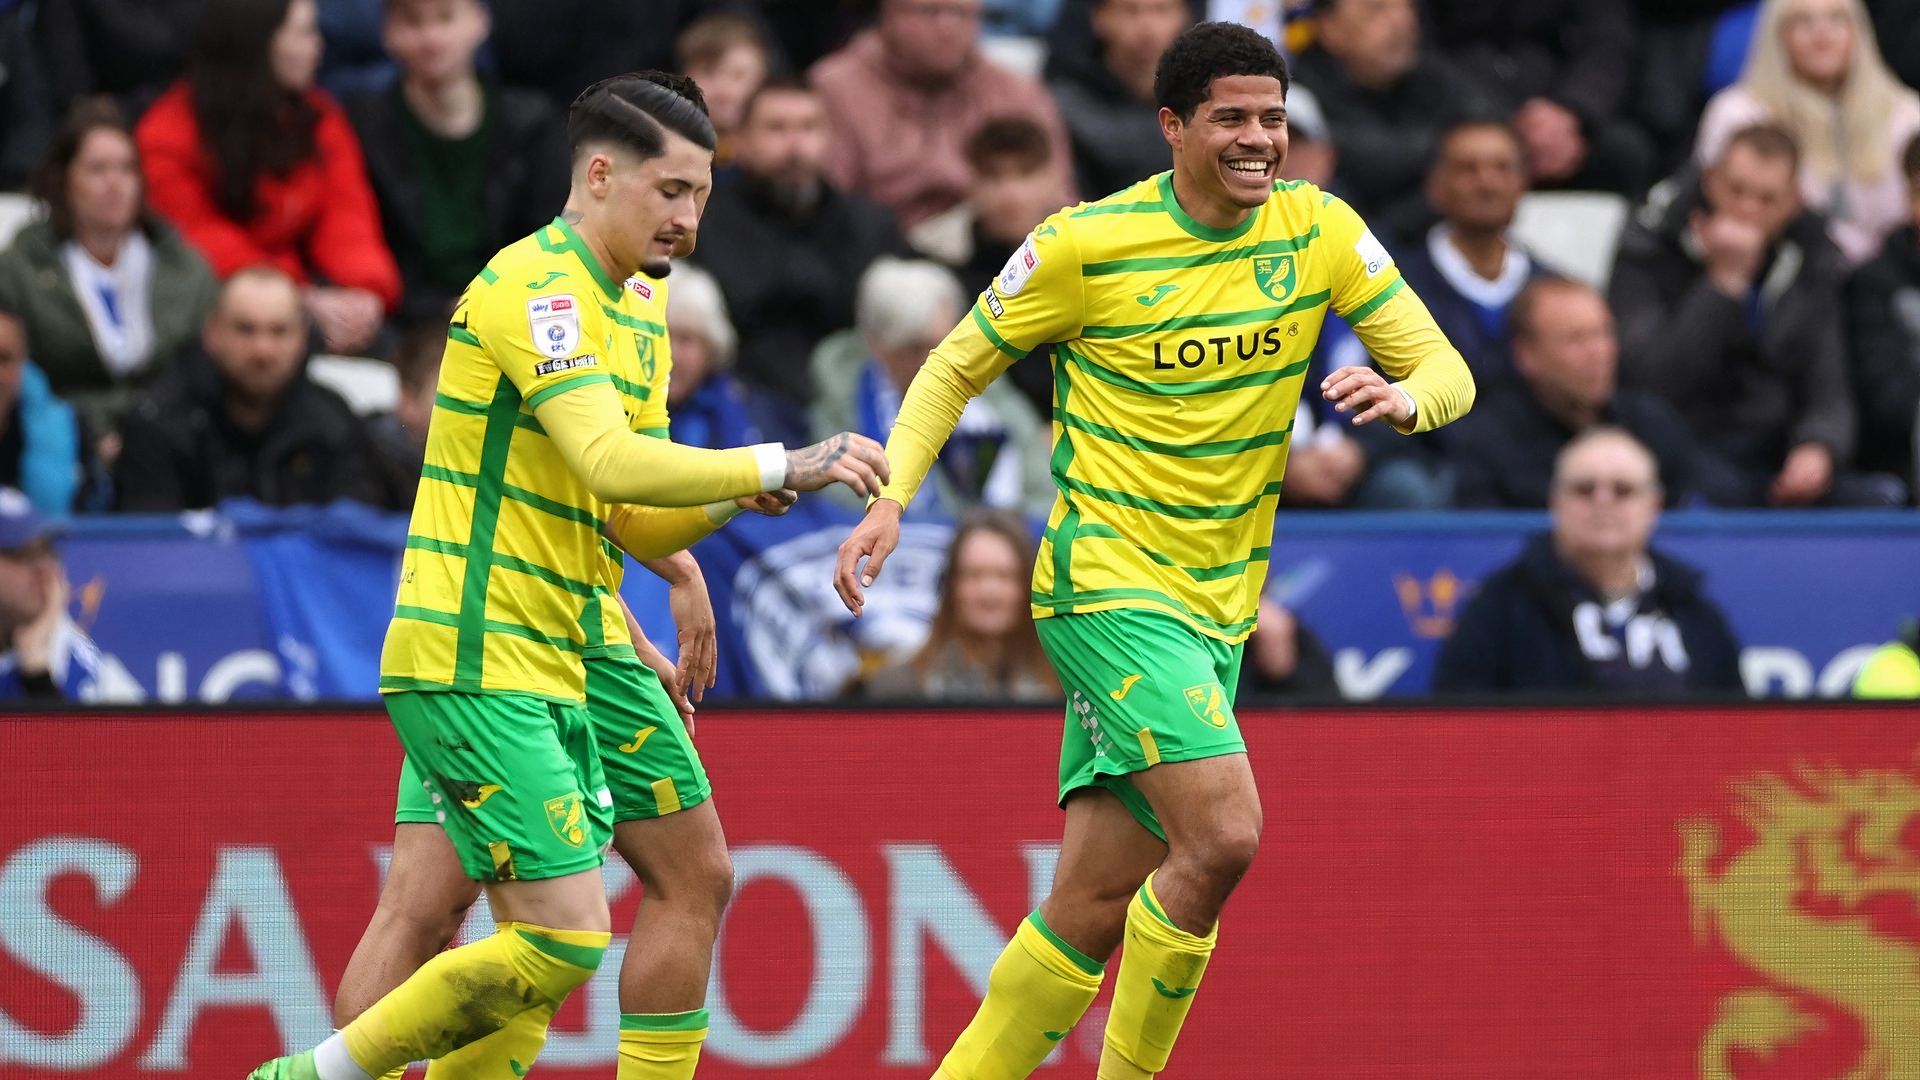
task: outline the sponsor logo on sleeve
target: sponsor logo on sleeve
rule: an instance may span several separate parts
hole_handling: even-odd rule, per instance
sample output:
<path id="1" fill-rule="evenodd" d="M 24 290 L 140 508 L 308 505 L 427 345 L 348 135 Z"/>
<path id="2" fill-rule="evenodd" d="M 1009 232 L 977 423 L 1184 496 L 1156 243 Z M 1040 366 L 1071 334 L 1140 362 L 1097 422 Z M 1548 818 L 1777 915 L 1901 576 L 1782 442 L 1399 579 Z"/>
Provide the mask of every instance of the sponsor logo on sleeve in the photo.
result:
<path id="1" fill-rule="evenodd" d="M 575 351 L 581 339 L 579 317 L 575 298 L 567 293 L 532 298 L 527 303 L 530 336 L 536 349 L 550 357 L 564 357 Z"/>
<path id="2" fill-rule="evenodd" d="M 1356 243 L 1355 252 L 1362 259 L 1368 279 L 1373 278 L 1393 264 L 1392 258 L 1384 246 L 1369 229 L 1362 236 Z"/>
<path id="3" fill-rule="evenodd" d="M 1010 299 L 1018 294 L 1028 281 L 1040 263 L 1033 236 L 1029 236 L 1011 257 L 995 281 L 999 293 L 1005 298 Z"/>
<path id="4" fill-rule="evenodd" d="M 993 286 L 990 284 L 983 297 L 986 306 L 992 317 L 997 319 L 1004 314 L 1004 307 Z"/>
<path id="5" fill-rule="evenodd" d="M 535 376 L 545 376 L 582 368 L 598 367 L 597 354 L 588 354 L 580 356 L 547 360 L 537 363 L 534 368 Z"/>

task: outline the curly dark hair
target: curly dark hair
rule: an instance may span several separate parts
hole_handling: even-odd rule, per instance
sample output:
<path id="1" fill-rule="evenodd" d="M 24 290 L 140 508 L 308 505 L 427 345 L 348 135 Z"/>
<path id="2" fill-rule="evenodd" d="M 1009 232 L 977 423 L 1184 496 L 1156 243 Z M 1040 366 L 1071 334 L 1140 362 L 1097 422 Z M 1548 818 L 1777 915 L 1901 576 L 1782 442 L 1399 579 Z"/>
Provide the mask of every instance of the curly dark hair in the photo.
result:
<path id="1" fill-rule="evenodd" d="M 282 86 L 271 69 L 271 41 L 288 14 L 291 0 L 208 0 L 186 74 L 201 143 L 216 169 L 215 202 L 226 215 L 245 223 L 257 213 L 256 188 L 262 176 L 283 176 L 314 153 L 318 111 L 303 93 Z"/>
<path id="2" fill-rule="evenodd" d="M 663 129 L 673 131 L 707 150 L 713 150 L 718 140 L 699 87 L 687 76 L 652 70 L 610 77 L 587 88 L 573 101 L 568 114 L 568 136 L 576 157 L 587 144 L 606 141 L 629 149 L 644 160 L 660 155 L 664 149 Z"/>
<path id="3" fill-rule="evenodd" d="M 1257 32 L 1239 24 L 1211 21 L 1198 23 L 1181 34 L 1162 55 L 1155 71 L 1154 90 L 1158 104 L 1173 111 L 1184 122 L 1190 121 L 1200 104 L 1208 99 L 1214 79 L 1239 75 L 1270 76 L 1281 82 L 1283 95 L 1292 81 L 1285 60 L 1272 42 Z"/>

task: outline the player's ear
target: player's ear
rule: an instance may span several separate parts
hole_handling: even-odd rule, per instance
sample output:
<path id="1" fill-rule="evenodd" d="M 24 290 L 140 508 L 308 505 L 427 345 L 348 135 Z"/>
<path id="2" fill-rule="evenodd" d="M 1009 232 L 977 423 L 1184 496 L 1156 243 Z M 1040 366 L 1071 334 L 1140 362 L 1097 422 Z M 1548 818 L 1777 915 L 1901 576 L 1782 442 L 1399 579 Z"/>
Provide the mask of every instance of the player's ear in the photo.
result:
<path id="1" fill-rule="evenodd" d="M 1163 135 L 1171 148 L 1178 153 L 1182 145 L 1184 124 L 1180 117 L 1171 109 L 1163 106 L 1159 109 L 1158 118 Z"/>

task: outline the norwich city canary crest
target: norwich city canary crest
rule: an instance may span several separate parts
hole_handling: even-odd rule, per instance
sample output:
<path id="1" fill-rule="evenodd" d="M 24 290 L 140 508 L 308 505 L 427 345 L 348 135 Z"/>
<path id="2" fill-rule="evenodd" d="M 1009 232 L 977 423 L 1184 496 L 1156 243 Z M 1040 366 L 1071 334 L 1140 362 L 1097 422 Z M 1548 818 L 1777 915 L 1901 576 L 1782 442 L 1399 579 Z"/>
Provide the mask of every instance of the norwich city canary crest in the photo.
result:
<path id="1" fill-rule="evenodd" d="M 544 805 L 550 825 L 558 836 L 568 844 L 578 847 L 585 843 L 586 833 L 584 826 L 584 808 L 580 794 L 576 792 L 547 800 Z"/>
<path id="2" fill-rule="evenodd" d="M 1267 296 L 1278 302 L 1284 302 L 1291 296 L 1297 285 L 1295 256 L 1290 254 L 1276 256 L 1258 257 L 1253 262 L 1253 271 L 1256 284 Z"/>
<path id="3" fill-rule="evenodd" d="M 1218 683 L 1188 687 L 1184 692 L 1185 699 L 1196 716 L 1205 722 L 1217 728 L 1224 728 L 1226 724 L 1224 691 Z"/>

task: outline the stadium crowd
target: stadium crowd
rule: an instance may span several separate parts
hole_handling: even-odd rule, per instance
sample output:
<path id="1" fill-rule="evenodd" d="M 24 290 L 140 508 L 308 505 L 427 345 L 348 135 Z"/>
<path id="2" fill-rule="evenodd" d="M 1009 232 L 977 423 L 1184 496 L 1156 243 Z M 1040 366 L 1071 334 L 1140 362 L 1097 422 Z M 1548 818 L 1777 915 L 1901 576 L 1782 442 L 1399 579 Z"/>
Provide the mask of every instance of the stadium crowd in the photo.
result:
<path id="1" fill-rule="evenodd" d="M 15 192 L 0 235 L 0 478 L 43 516 L 198 509 L 240 496 L 279 506 L 350 498 L 400 510 L 410 506 L 452 300 L 491 252 L 549 220 L 566 196 L 564 110 L 580 87 L 619 71 L 658 65 L 696 78 L 722 138 L 697 249 L 671 279 L 673 437 L 713 448 L 853 429 L 883 440 L 912 374 L 1031 229 L 1052 211 L 1166 168 L 1151 78 L 1159 52 L 1196 18 L 1255 18 L 1293 57 L 1288 176 L 1341 193 L 1372 226 L 1476 375 L 1480 403 L 1460 424 L 1419 440 L 1352 426 L 1312 394 L 1300 402 L 1282 503 L 1295 512 L 1323 509 L 1551 508 L 1553 528 L 1462 615 L 1462 643 L 1441 657 L 1441 687 L 1468 690 L 1585 686 L 1650 691 L 1734 687 L 1731 635 L 1686 569 L 1647 548 L 1660 508 L 1913 506 L 1920 367 L 1920 2 L 1904 0 L 1292 0 L 1284 6 L 1200 0 L 173 0 L 0 0 L 0 186 Z M 1021 600 L 1032 542 L 1021 526 L 1049 506 L 1050 370 L 1030 360 L 974 402 L 915 511 L 961 519 L 931 640 L 917 658 L 868 679 L 869 694 L 1049 694 Z M 1254 692 L 1327 692 L 1325 652 L 1288 613 L 1269 602 L 1242 681 Z M 1307 385 L 1365 351 L 1331 315 Z M 5 621 L 42 634 L 49 573 Z M 1662 629 L 1623 656 L 1621 627 L 1656 610 Z M 1536 627 L 1540 591 L 1576 615 Z M 355 383 L 398 385 L 370 415 Z"/>

